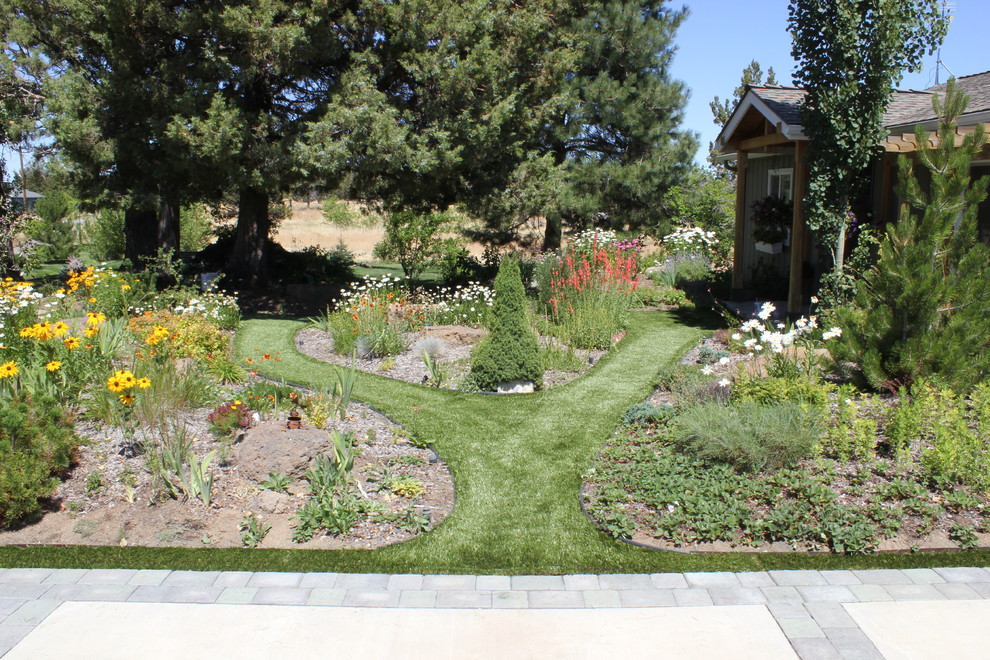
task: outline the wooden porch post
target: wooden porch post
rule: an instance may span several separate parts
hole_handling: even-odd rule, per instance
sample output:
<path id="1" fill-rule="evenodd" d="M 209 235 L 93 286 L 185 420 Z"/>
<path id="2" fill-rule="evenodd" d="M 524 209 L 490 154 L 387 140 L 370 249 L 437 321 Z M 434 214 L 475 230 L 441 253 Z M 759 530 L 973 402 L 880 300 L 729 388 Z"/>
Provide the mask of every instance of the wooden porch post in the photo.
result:
<path id="1" fill-rule="evenodd" d="M 795 141 L 795 159 L 793 201 L 793 215 L 792 219 L 789 285 L 787 311 L 789 317 L 796 318 L 801 315 L 803 272 L 804 261 L 807 245 L 808 230 L 803 215 L 803 201 L 807 178 L 807 170 L 804 160 L 805 150 L 804 143 L 800 141 Z"/>
<path id="2" fill-rule="evenodd" d="M 748 152 L 740 150 L 737 155 L 736 190 L 735 223 L 733 261 L 732 288 L 733 298 L 735 298 L 744 286 L 744 277 L 743 260 L 745 235 L 746 195 L 747 166 L 748 162 Z"/>

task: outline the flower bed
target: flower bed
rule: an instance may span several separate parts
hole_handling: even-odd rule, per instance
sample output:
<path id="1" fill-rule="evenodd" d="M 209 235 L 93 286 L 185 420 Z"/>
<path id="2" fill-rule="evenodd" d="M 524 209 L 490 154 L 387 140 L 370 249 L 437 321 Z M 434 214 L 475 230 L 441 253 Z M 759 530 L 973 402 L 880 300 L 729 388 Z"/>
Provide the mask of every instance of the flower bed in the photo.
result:
<path id="1" fill-rule="evenodd" d="M 587 473 L 583 492 L 586 509 L 608 533 L 657 547 L 705 550 L 862 552 L 938 548 L 990 547 L 990 384 L 982 384 L 963 395 L 923 382 L 895 393 L 872 394 L 836 382 L 829 375 L 827 344 L 842 336 L 839 328 L 820 329 L 814 316 L 790 326 L 772 321 L 773 306 L 765 305 L 757 318 L 702 343 L 678 368 L 660 375 L 660 386 L 648 402 L 630 410 L 623 426 Z"/>

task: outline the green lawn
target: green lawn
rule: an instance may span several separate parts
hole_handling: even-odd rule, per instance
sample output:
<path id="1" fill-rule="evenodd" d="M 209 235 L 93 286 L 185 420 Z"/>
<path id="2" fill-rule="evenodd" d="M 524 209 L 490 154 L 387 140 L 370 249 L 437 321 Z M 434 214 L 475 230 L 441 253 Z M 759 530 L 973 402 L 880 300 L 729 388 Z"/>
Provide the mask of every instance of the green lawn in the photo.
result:
<path id="1" fill-rule="evenodd" d="M 412 541 L 376 551 L 107 548 L 0 548 L 0 566 L 97 566 L 241 570 L 315 570 L 384 572 L 536 574 L 705 570 L 763 570 L 767 568 L 892 567 L 987 564 L 990 552 L 980 551 L 935 554 L 858 556 L 745 554 L 697 555 L 652 551 L 617 542 L 598 532 L 581 512 L 578 495 L 582 473 L 614 429 L 624 409 L 648 396 L 658 368 L 677 359 L 706 332 L 699 324 L 657 312 L 635 314 L 622 345 L 581 378 L 568 385 L 533 395 L 493 396 L 441 391 L 366 374 L 359 375 L 354 395 L 406 427 L 420 440 L 431 443 L 453 470 L 458 502 L 452 515 L 434 531 Z M 279 352 L 282 362 L 265 362 L 266 374 L 300 385 L 323 387 L 333 383 L 333 368 L 295 352 L 292 338 L 304 324 L 294 321 L 254 320 L 242 324 L 235 349 L 243 357 Z"/>

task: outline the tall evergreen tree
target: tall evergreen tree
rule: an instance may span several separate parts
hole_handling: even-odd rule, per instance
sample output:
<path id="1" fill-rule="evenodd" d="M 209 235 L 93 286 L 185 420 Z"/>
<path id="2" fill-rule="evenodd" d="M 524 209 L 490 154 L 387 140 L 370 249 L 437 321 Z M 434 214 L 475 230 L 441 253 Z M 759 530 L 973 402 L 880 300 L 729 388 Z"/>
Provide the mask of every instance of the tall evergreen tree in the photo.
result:
<path id="1" fill-rule="evenodd" d="M 956 120 L 963 111 L 968 100 L 951 79 L 942 102 L 934 102 L 939 121 L 937 146 L 927 146 L 929 138 L 919 127 L 916 141 L 923 146 L 917 160 L 930 173 L 930 184 L 924 188 L 912 171 L 912 160 L 901 156 L 899 198 L 905 202 L 899 222 L 889 224 L 880 248 L 878 262 L 865 276 L 852 306 L 839 310 L 839 320 L 844 327 L 843 342 L 837 357 L 856 365 L 856 373 L 864 383 L 876 388 L 908 385 L 919 379 L 936 377 L 963 392 L 990 375 L 990 250 L 977 238 L 977 207 L 986 197 L 990 177 L 971 182 L 970 164 L 986 141 L 981 125 L 956 146 Z"/>
<path id="2" fill-rule="evenodd" d="M 689 169 L 697 146 L 696 135 L 680 128 L 687 92 L 683 84 L 670 78 L 669 68 L 675 52 L 674 39 L 676 31 L 687 15 L 687 9 L 672 10 L 665 0 L 623 0 L 621 2 L 588 2 L 564 30 L 564 38 L 572 40 L 578 53 L 574 69 L 566 75 L 566 104 L 545 133 L 542 146 L 560 170 L 561 192 L 556 209 L 547 209 L 547 232 L 543 247 L 547 249 L 559 246 L 561 223 L 581 226 L 594 220 L 614 228 L 647 226 L 653 221 L 653 210 L 666 192 Z"/>
<path id="3" fill-rule="evenodd" d="M 17 19 L 23 45 L 38 46 L 54 74 L 46 82 L 48 130 L 71 165 L 69 173 L 82 199 L 124 207 L 127 256 L 138 263 L 161 248 L 179 249 L 179 205 L 203 195 L 214 183 L 215 164 L 196 160 L 185 144 L 168 132 L 174 117 L 204 112 L 208 100 L 189 73 L 203 63 L 202 40 L 198 38 L 201 3 L 178 0 L 4 0 Z"/>

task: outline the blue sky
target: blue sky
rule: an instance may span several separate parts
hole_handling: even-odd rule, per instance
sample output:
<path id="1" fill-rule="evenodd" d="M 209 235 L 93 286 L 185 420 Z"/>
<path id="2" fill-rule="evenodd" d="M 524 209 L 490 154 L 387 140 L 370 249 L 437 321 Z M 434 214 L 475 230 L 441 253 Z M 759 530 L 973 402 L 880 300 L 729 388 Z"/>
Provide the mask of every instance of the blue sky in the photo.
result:
<path id="1" fill-rule="evenodd" d="M 794 64 L 790 55 L 791 41 L 787 29 L 788 0 L 684 0 L 691 12 L 676 35 L 677 51 L 671 69 L 671 76 L 685 83 L 690 90 L 690 98 L 685 112 L 684 127 L 700 134 L 699 163 L 705 163 L 708 142 L 713 141 L 719 130 L 713 122 L 708 104 L 716 95 L 723 99 L 731 96 L 744 68 L 755 58 L 765 70 L 772 65 L 780 84 L 789 85 Z M 987 50 L 987 28 L 990 24 L 990 0 L 957 0 L 951 2 L 953 19 L 942 49 L 942 61 L 957 77 L 990 70 L 990 54 Z M 935 84 L 935 56 L 926 58 L 924 70 L 917 74 L 907 74 L 899 87 L 905 89 L 923 89 Z M 939 81 L 943 83 L 948 75 L 943 68 Z"/>

